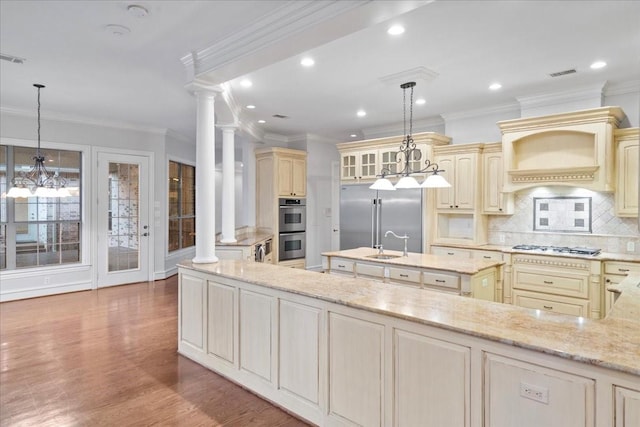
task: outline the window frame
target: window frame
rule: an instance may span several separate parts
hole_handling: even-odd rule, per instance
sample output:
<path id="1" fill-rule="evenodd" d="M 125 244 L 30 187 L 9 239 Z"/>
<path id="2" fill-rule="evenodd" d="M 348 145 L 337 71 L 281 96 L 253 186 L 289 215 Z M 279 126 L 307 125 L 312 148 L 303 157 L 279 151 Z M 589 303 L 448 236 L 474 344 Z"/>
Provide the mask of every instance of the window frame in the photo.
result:
<path id="1" fill-rule="evenodd" d="M 192 218 L 194 221 L 194 231 L 195 233 L 196 209 L 195 203 L 196 181 L 196 165 L 192 162 L 181 159 L 170 157 L 167 161 L 167 180 L 166 193 L 167 197 L 166 226 L 167 245 L 166 250 L 168 256 L 174 256 L 179 253 L 193 250 L 195 247 L 195 237 L 191 246 L 182 246 L 183 239 L 182 220 Z M 194 199 L 193 204 L 193 215 L 183 215 L 179 212 L 177 216 L 171 216 L 171 200 L 170 196 L 171 188 L 171 163 L 176 163 L 179 167 L 179 173 L 182 177 L 182 166 L 192 167 L 194 171 L 193 176 Z M 169 243 L 170 239 L 170 222 L 173 220 L 178 220 L 179 224 L 178 239 L 179 247 L 175 249 L 170 249 Z M 183 186 L 180 180 L 179 192 L 177 202 L 179 210 L 182 205 Z"/>

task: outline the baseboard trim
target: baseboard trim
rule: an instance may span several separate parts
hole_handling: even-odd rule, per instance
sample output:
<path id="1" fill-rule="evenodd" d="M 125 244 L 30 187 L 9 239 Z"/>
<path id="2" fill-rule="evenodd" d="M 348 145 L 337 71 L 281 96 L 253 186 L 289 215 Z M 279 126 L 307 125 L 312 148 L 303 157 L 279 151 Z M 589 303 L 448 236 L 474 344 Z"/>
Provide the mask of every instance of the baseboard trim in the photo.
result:
<path id="1" fill-rule="evenodd" d="M 92 284 L 89 280 L 88 282 L 79 282 L 61 285 L 54 285 L 46 287 L 42 287 L 26 289 L 22 289 L 9 291 L 0 291 L 0 302 L 14 301 L 17 300 L 66 293 L 89 290 L 92 290 Z"/>

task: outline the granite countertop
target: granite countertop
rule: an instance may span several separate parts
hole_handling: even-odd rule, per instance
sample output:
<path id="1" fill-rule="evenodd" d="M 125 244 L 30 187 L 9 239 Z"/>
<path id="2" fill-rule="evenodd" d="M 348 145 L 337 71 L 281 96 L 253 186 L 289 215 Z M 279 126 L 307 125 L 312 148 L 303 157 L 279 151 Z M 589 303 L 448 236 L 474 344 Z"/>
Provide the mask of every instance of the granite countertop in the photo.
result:
<path id="1" fill-rule="evenodd" d="M 453 247 L 463 249 L 495 251 L 506 253 L 519 254 L 540 255 L 585 259 L 601 261 L 612 261 L 635 262 L 640 262 L 640 255 L 628 253 L 616 253 L 602 252 L 595 256 L 575 254 L 554 252 L 535 250 L 518 250 L 514 249 L 510 246 L 492 245 L 488 244 L 484 245 L 471 246 L 467 245 L 445 244 L 435 244 L 431 246 L 442 247 Z"/>
<path id="2" fill-rule="evenodd" d="M 216 234 L 216 246 L 252 246 L 260 242 L 273 237 L 273 233 L 269 231 L 263 230 L 236 230 L 236 242 L 220 242 L 221 234 Z"/>
<path id="3" fill-rule="evenodd" d="M 402 251 L 385 250 L 384 255 L 397 255 L 397 258 L 385 259 L 375 259 L 368 256 L 378 254 L 378 249 L 362 247 L 353 249 L 339 251 L 327 252 L 322 253 L 323 256 L 332 257 L 339 257 L 362 261 L 366 261 L 386 264 L 390 266 L 399 266 L 441 270 L 473 275 L 485 269 L 502 265 L 505 262 L 492 260 L 460 259 L 444 256 L 430 254 L 414 253 L 409 253 L 407 257 L 402 256 Z"/>
<path id="4" fill-rule="evenodd" d="M 189 261 L 179 262 L 179 267 L 216 275 L 360 309 L 407 320 L 536 351 L 633 374 L 640 375 L 640 291 L 635 291 L 633 287 L 638 285 L 638 276 L 630 277 L 619 285 L 624 288 L 610 315 L 606 319 L 595 320 L 552 313 L 514 306 L 390 284 L 359 278 L 325 274 L 297 269 L 286 268 L 275 265 L 231 260 L 222 260 L 217 263 L 207 264 L 194 264 Z"/>
<path id="5" fill-rule="evenodd" d="M 640 274 L 633 274 L 628 276 L 618 284 L 613 284 L 606 287 L 607 291 L 615 292 L 619 295 L 612 309 L 605 319 L 605 321 L 612 319 L 627 319 L 631 321 L 635 321 L 636 332 L 640 326 Z M 640 353 L 636 355 L 640 359 Z"/>

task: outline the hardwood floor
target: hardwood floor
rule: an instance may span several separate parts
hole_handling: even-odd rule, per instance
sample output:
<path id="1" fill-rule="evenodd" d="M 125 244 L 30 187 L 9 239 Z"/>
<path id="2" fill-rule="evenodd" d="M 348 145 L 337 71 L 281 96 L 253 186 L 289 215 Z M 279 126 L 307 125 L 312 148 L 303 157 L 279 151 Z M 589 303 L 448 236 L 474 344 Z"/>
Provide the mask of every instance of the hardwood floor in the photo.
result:
<path id="1" fill-rule="evenodd" d="M 4 303 L 0 304 L 0 426 L 126 426 L 160 425 L 209 426 L 303 426 L 307 424 L 201 366 L 177 354 L 177 275 L 166 280 Z"/>

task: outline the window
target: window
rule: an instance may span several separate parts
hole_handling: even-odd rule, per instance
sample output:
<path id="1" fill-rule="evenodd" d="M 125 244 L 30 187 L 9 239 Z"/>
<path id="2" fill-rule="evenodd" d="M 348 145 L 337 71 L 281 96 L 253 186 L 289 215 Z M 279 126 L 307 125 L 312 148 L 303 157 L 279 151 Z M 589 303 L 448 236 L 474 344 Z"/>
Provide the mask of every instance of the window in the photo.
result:
<path id="1" fill-rule="evenodd" d="M 15 173 L 29 170 L 33 165 L 34 148 L 2 145 L 0 152 L 0 189 L 3 194 L 0 204 L 0 268 L 8 270 L 41 266 L 74 263 L 81 262 L 81 203 L 80 188 L 81 166 L 81 152 L 50 149 L 42 149 L 47 169 L 65 178 L 72 197 L 52 198 L 31 196 L 26 198 L 8 198 L 4 196 Z"/>
<path id="2" fill-rule="evenodd" d="M 169 202 L 168 251 L 173 251 L 193 246 L 195 246 L 195 167 L 172 161 L 169 161 Z"/>

